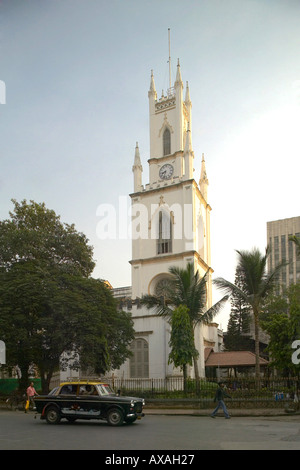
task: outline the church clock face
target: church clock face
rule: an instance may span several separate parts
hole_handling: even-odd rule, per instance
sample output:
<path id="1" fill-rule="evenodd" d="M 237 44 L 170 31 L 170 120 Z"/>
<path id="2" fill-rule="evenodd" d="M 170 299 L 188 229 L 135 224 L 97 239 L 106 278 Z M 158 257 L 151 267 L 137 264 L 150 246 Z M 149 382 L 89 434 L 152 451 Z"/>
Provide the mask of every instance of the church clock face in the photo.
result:
<path id="1" fill-rule="evenodd" d="M 159 177 L 162 179 L 169 179 L 172 177 L 174 170 L 173 166 L 170 164 L 166 164 L 162 166 L 159 171 Z"/>

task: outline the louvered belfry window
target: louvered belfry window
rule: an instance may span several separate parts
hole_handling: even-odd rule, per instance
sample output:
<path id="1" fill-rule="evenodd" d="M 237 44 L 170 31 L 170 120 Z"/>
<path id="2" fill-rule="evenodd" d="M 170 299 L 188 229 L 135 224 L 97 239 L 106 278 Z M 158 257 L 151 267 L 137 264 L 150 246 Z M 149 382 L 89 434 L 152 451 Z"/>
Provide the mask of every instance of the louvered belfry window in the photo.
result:
<path id="1" fill-rule="evenodd" d="M 171 154 L 171 137 L 170 130 L 167 128 L 166 128 L 163 134 L 163 156 Z"/>
<path id="2" fill-rule="evenodd" d="M 164 211 L 159 211 L 158 227 L 158 231 L 157 250 L 157 254 L 172 253 L 172 223 L 171 219 L 170 214 L 168 214 Z"/>

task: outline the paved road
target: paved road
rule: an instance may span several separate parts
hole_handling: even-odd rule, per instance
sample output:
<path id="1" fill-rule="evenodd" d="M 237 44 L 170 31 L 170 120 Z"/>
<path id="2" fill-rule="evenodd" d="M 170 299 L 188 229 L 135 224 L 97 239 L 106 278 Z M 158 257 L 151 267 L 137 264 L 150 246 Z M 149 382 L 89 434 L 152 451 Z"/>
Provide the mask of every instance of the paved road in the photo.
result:
<path id="1" fill-rule="evenodd" d="M 237 417 L 226 421 L 222 416 L 215 419 L 204 416 L 185 416 L 147 415 L 140 421 L 133 424 L 115 428 L 101 421 L 78 421 L 74 424 L 62 421 L 59 425 L 49 425 L 38 418 L 34 419 L 34 413 L 27 414 L 17 411 L 0 411 L 0 450 L 105 450 L 111 455 L 109 451 L 124 450 L 248 450 L 300 450 L 300 416 L 268 417 Z"/>

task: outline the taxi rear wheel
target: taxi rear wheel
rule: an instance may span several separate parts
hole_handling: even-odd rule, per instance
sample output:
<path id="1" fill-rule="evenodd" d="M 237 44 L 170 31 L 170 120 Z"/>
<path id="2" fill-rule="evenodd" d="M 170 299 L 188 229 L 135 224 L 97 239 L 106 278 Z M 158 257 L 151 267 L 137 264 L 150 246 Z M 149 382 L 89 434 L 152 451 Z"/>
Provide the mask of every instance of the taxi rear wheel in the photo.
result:
<path id="1" fill-rule="evenodd" d="M 117 408 L 113 408 L 107 412 L 107 421 L 109 425 L 114 426 L 119 426 L 123 423 L 124 417 L 124 416 L 121 410 Z"/>
<path id="2" fill-rule="evenodd" d="M 60 413 L 57 407 L 51 406 L 46 411 L 46 420 L 48 424 L 57 424 L 60 422 L 61 418 Z"/>

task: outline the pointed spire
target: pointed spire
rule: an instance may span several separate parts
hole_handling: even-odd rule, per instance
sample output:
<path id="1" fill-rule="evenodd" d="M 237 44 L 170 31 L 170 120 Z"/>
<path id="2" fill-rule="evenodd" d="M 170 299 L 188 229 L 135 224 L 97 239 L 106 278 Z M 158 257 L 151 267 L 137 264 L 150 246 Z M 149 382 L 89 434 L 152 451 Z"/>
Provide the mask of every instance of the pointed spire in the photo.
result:
<path id="1" fill-rule="evenodd" d="M 135 152 L 134 163 L 132 170 L 134 174 L 134 191 L 137 192 L 141 190 L 142 188 L 142 173 L 143 169 L 141 163 L 138 142 L 136 142 Z"/>
<path id="2" fill-rule="evenodd" d="M 135 153 L 134 162 L 133 171 L 135 168 L 142 167 L 141 165 L 140 154 L 139 149 L 138 142 L 136 142 Z"/>
<path id="3" fill-rule="evenodd" d="M 200 181 L 206 181 L 208 183 L 207 175 L 206 170 L 205 164 L 204 153 L 202 153 L 201 171 Z"/>
<path id="4" fill-rule="evenodd" d="M 183 88 L 183 84 L 181 76 L 181 72 L 179 60 L 178 58 L 177 69 L 176 80 L 174 86 L 176 87 L 177 85 L 181 85 Z"/>
<path id="5" fill-rule="evenodd" d="M 192 138 L 191 136 L 190 125 L 188 121 L 187 126 L 186 138 L 184 152 L 185 153 L 193 152 L 192 147 Z"/>
<path id="6" fill-rule="evenodd" d="M 207 176 L 205 164 L 204 153 L 202 155 L 201 169 L 201 173 L 199 182 L 200 190 L 205 199 L 206 201 L 207 199 L 207 187 L 209 184 L 209 182 Z"/>
<path id="7" fill-rule="evenodd" d="M 148 94 L 148 96 L 153 95 L 156 97 L 157 94 L 156 91 L 154 79 L 153 70 L 151 70 L 151 74 L 150 87 Z"/>
<path id="8" fill-rule="evenodd" d="M 188 80 L 186 83 L 186 87 L 185 102 L 187 104 L 191 104 L 190 94 L 189 89 Z"/>
<path id="9" fill-rule="evenodd" d="M 193 174 L 194 168 L 193 170 L 194 153 L 192 147 L 192 138 L 189 123 L 187 123 L 187 127 L 185 144 L 183 156 L 184 159 L 185 175 L 184 174 L 185 179 L 191 179 L 193 178 Z"/>

